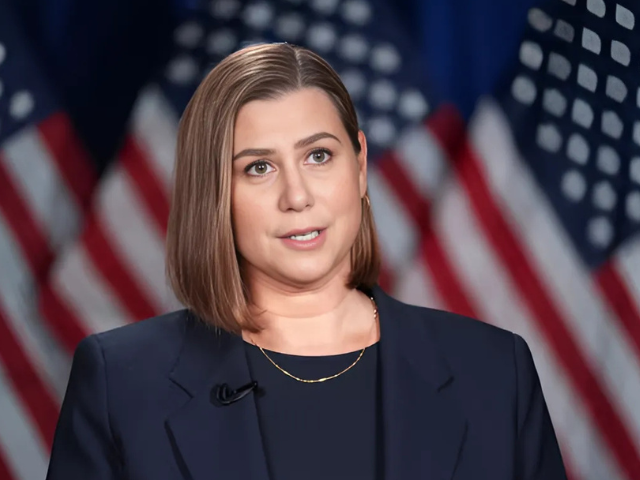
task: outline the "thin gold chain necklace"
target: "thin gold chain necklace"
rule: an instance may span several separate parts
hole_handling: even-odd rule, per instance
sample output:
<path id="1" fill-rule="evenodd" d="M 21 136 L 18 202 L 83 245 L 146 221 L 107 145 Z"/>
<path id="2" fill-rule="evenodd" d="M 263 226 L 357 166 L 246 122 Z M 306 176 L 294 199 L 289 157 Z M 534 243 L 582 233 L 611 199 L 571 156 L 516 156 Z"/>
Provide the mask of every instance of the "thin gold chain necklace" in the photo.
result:
<path id="1" fill-rule="evenodd" d="M 258 345 L 251 339 L 252 343 L 259 348 L 266 358 L 279 370 L 288 376 L 300 382 L 307 383 L 319 383 L 327 381 L 335 378 L 343 374 L 355 366 L 362 357 L 367 347 L 363 348 L 360 353 L 358 357 L 352 364 L 342 371 L 336 374 L 330 376 L 317 379 L 302 379 L 292 374 L 285 370 L 274 362 L 267 354 L 262 347 Z M 378 311 L 377 306 L 373 298 L 369 297 L 373 305 L 374 313 L 374 322 L 372 328 L 375 326 L 378 319 Z"/>

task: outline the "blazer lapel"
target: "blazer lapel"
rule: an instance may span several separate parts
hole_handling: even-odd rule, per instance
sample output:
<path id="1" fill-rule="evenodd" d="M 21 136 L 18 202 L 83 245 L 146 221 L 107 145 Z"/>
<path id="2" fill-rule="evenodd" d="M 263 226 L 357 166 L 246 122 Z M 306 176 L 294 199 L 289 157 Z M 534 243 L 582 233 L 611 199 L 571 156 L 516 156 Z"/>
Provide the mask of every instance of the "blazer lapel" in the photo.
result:
<path id="1" fill-rule="evenodd" d="M 222 406 L 211 397 L 215 395 L 215 386 L 226 382 L 232 390 L 251 381 L 241 337 L 222 332 L 218 333 L 192 318 L 187 329 L 183 350 L 171 375 L 172 380 L 190 395 L 191 399 L 168 418 L 167 425 L 170 437 L 178 458 L 178 463 L 185 477 L 194 480 L 234 478 L 268 480 L 268 470 L 260 433 L 256 405 L 253 393 L 227 406 Z"/>
<path id="2" fill-rule="evenodd" d="M 466 427 L 466 420 L 457 409 L 451 395 L 453 377 L 445 360 L 438 352 L 437 346 L 424 314 L 415 308 L 396 301 L 376 286 L 372 292 L 379 308 L 381 336 L 380 340 L 384 463 L 385 480 L 403 480 L 408 478 L 436 480 L 448 480 L 452 478 L 462 448 Z"/>

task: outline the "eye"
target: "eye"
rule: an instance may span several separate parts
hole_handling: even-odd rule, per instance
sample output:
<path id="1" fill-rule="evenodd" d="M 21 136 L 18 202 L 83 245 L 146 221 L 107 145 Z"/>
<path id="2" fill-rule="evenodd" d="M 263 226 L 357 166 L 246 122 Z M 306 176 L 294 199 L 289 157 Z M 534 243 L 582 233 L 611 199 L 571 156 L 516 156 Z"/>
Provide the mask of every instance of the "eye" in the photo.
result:
<path id="1" fill-rule="evenodd" d="M 273 171 L 273 167 L 270 166 L 267 162 L 263 161 L 258 161 L 248 165 L 245 169 L 245 173 L 252 176 L 263 176 Z"/>
<path id="2" fill-rule="evenodd" d="M 327 163 L 331 158 L 331 153 L 328 149 L 320 148 L 312 151 L 308 158 L 310 158 L 312 164 L 318 165 L 322 165 Z"/>

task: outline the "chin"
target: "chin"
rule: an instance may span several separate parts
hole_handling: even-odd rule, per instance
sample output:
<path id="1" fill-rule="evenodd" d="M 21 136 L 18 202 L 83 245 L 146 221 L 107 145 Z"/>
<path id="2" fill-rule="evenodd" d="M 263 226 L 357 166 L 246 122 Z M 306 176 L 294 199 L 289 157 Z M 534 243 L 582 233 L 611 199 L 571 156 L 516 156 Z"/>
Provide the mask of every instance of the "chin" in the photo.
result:
<path id="1" fill-rule="evenodd" d="M 301 262 L 296 265 L 291 265 L 291 268 L 279 268 L 278 276 L 295 285 L 312 285 L 327 277 L 331 272 L 331 266 L 322 264 L 304 264 Z"/>

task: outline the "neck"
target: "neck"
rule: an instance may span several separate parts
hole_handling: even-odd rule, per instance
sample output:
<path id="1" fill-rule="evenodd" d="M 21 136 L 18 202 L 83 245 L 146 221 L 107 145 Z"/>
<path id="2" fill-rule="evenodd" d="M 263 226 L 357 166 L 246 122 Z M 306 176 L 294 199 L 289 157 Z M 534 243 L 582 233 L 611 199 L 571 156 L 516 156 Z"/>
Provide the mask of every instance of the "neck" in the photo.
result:
<path id="1" fill-rule="evenodd" d="M 252 301 L 252 305 L 264 330 L 257 334 L 243 333 L 243 339 L 269 350 L 296 355 L 333 355 L 357 350 L 374 343 L 378 337 L 378 331 L 373 312 L 372 302 L 360 291 L 345 287 L 345 278 L 337 277 L 333 280 L 312 288 L 295 288 L 268 280 L 255 280 L 249 283 Z"/>

